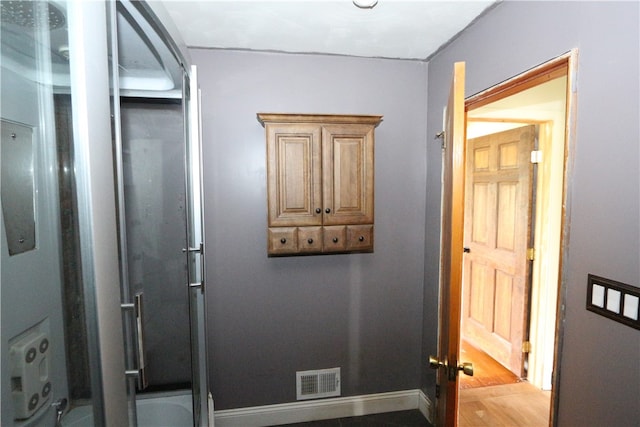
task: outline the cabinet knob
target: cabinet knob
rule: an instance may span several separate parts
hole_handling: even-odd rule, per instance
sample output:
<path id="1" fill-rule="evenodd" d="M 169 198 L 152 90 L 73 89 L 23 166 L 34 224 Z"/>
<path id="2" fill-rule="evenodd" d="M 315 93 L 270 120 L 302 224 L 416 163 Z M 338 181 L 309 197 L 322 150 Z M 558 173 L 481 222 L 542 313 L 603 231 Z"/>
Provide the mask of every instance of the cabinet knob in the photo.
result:
<path id="1" fill-rule="evenodd" d="M 285 239 L 287 238 L 281 238 L 280 241 L 282 244 L 285 244 L 287 240 Z"/>
<path id="2" fill-rule="evenodd" d="M 306 241 L 308 241 L 308 244 L 312 244 L 313 243 L 313 239 L 311 238 L 310 238 Z"/>
<path id="3" fill-rule="evenodd" d="M 363 242 L 365 240 L 364 236 L 360 236 L 358 240 L 361 242 Z"/>
<path id="4" fill-rule="evenodd" d="M 331 240 L 335 243 L 339 242 L 338 241 L 338 238 L 336 237 L 335 237 Z"/>
<path id="5" fill-rule="evenodd" d="M 320 209 L 322 208 L 316 208 L 315 211 L 317 214 L 320 214 L 322 210 Z"/>
<path id="6" fill-rule="evenodd" d="M 331 209 L 330 208 L 326 208 L 325 211 L 325 213 L 329 214 L 331 211 Z"/>

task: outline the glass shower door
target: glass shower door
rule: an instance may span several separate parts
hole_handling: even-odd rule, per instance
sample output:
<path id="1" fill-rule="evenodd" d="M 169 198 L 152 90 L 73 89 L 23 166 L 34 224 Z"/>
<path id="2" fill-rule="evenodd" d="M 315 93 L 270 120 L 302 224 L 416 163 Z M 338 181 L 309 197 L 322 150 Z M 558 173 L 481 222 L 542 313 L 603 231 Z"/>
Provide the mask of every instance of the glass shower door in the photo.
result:
<path id="1" fill-rule="evenodd" d="M 123 316 L 127 341 L 131 425 L 206 425 L 206 364 L 204 356 L 203 246 L 199 196 L 199 147 L 191 145 L 197 130 L 191 99 L 190 78 L 165 39 L 160 36 L 141 4 L 123 1 L 116 3 L 112 12 L 112 58 L 117 58 L 112 65 L 115 160 L 118 171 L 118 200 Z"/>
<path id="2" fill-rule="evenodd" d="M 140 392 L 191 390 L 191 371 L 188 258 L 183 249 L 187 248 L 187 209 L 185 157 L 182 105 L 171 100 L 143 100 L 124 98 L 121 102 L 121 124 L 122 128 L 125 217 L 128 275 L 131 297 L 137 308 L 139 323 L 137 340 L 140 354 L 138 361 L 139 374 L 138 387 Z"/>
<path id="3" fill-rule="evenodd" d="M 203 216 L 201 145 L 200 144 L 200 93 L 198 88 L 197 71 L 196 67 L 192 65 L 190 77 L 185 74 L 184 86 L 185 116 L 185 138 L 187 142 L 186 159 L 187 169 L 188 226 L 187 231 L 189 258 L 188 272 L 189 278 L 192 366 L 194 426 L 209 426 L 209 421 L 207 363 L 206 353 L 207 353 L 205 297 L 206 276 L 205 271 L 205 246 Z"/>

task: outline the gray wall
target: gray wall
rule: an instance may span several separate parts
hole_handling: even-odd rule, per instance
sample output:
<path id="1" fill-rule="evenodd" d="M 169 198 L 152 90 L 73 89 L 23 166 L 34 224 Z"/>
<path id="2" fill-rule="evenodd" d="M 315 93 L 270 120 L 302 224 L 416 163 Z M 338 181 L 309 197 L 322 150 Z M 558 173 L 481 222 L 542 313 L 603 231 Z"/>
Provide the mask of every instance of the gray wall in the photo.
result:
<path id="1" fill-rule="evenodd" d="M 594 314 L 585 310 L 587 274 L 593 273 L 638 286 L 640 282 L 639 259 L 640 218 L 639 205 L 639 50 L 639 4 L 635 2 L 505 2 L 496 7 L 429 62 L 428 99 L 428 135 L 440 131 L 453 62 L 463 59 L 467 64 L 467 97 L 573 48 L 579 48 L 577 119 L 577 135 L 572 157 L 573 165 L 569 183 L 569 217 L 570 232 L 566 262 L 566 317 L 561 370 L 559 422 L 561 426 L 636 426 L 640 417 L 640 335 L 638 331 Z M 440 151 L 435 145 L 428 145 L 426 230 L 425 335 L 424 352 L 435 351 L 435 331 L 427 326 L 433 323 L 436 304 L 432 287 L 437 281 L 439 235 L 436 231 L 440 213 Z M 422 387 L 432 394 L 434 381 L 432 375 L 424 373 Z"/>
<path id="2" fill-rule="evenodd" d="M 295 401 L 295 370 L 342 367 L 342 396 L 419 388 L 422 333 L 426 151 L 425 133 L 427 68 L 426 63 L 331 56 L 222 51 L 193 49 L 190 54 L 199 71 L 202 96 L 205 226 L 207 243 L 208 323 L 210 376 L 216 409 L 224 409 Z M 267 220 L 265 139 L 264 130 L 255 117 L 258 112 L 382 114 L 385 118 L 376 130 L 375 161 L 375 253 L 367 254 L 334 255 L 280 258 L 266 257 Z"/>

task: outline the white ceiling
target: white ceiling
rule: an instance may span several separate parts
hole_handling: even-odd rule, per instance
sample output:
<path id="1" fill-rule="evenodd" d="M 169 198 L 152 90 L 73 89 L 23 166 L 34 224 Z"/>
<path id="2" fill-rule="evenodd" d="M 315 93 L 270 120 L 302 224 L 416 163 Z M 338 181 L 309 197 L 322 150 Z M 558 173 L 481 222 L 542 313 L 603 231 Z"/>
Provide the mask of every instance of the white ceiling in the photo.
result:
<path id="1" fill-rule="evenodd" d="M 400 0 L 379 0 L 373 9 L 360 9 L 350 0 L 331 1 L 313 0 L 282 1 L 210 0 L 193 1 L 163 0 L 163 5 L 180 31 L 185 43 L 189 47 L 270 51 L 293 53 L 314 53 L 402 59 L 426 59 L 467 26 L 496 0 L 449 1 L 423 0 L 406 1 Z"/>

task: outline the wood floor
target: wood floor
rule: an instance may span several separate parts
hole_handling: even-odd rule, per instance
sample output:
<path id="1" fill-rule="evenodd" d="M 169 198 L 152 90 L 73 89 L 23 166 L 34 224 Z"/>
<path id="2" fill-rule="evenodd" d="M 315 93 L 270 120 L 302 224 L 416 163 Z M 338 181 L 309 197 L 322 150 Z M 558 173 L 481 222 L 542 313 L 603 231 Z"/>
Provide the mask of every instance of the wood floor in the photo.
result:
<path id="1" fill-rule="evenodd" d="M 459 387 L 458 427 L 518 427 L 522 426 L 531 427 L 545 427 L 549 426 L 550 392 L 541 390 L 522 380 L 484 353 L 463 341 L 461 345 L 461 362 L 471 361 L 474 365 L 474 377 L 460 375 Z"/>
<path id="2" fill-rule="evenodd" d="M 460 362 L 473 362 L 474 372 L 474 376 L 469 376 L 461 374 L 459 377 L 459 386 L 460 390 L 473 388 L 515 383 L 520 381 L 520 378 L 504 367 L 485 353 L 471 345 L 466 341 L 462 339 L 460 347 Z"/>
<path id="3" fill-rule="evenodd" d="M 522 426 L 533 427 L 547 427 L 549 424 L 550 392 L 542 391 L 527 382 L 461 390 L 459 394 L 458 421 L 458 427 L 497 427 L 501 426 L 516 427 Z"/>

